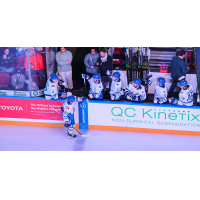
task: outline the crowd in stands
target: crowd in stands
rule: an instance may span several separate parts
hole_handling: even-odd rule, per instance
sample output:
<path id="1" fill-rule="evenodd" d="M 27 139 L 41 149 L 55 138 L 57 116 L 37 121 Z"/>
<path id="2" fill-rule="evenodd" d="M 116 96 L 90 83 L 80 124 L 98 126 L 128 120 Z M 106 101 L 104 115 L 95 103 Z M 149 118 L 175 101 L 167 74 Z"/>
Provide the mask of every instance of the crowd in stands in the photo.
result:
<path id="1" fill-rule="evenodd" d="M 31 75 L 31 90 L 33 91 L 44 88 L 47 81 L 52 73 L 57 73 L 62 80 L 66 82 L 66 84 L 64 87 L 70 91 L 73 89 L 72 70 L 72 53 L 68 51 L 66 47 L 61 47 L 59 52 L 53 51 L 51 47 L 0 47 L 0 89 L 11 90 L 29 90 L 30 88 L 29 80 L 30 80 L 29 76 Z M 85 65 L 87 74 L 92 77 L 96 73 L 100 73 L 102 77 L 102 81 L 105 91 L 106 89 L 106 85 L 109 81 L 110 85 L 112 81 L 109 76 L 106 75 L 107 70 L 112 70 L 112 57 L 108 54 L 106 50 L 101 49 L 100 53 L 97 53 L 97 48 L 95 47 L 91 49 L 91 53 L 87 54 L 84 60 Z M 30 72 L 29 70 L 28 65 L 30 64 Z"/>
<path id="2" fill-rule="evenodd" d="M 28 90 L 29 77 L 28 74 L 28 67 L 29 57 L 30 59 L 31 72 L 32 86 L 32 90 L 37 90 L 40 86 L 40 81 L 44 79 L 45 79 L 44 73 L 45 65 L 44 59 L 45 57 L 46 56 L 42 55 L 43 48 L 39 47 L 33 48 L 32 46 L 31 48 L 25 47 L 0 47 L 0 89 L 22 90 Z"/>

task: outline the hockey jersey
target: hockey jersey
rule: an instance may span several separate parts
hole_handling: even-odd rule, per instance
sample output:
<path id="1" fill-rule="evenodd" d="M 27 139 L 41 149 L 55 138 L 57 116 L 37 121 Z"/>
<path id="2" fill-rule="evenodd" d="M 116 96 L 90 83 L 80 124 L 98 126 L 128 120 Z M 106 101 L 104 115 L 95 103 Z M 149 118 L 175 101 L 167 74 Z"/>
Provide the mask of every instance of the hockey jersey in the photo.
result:
<path id="1" fill-rule="evenodd" d="M 59 93 L 58 86 L 58 82 L 55 83 L 51 81 L 51 79 L 50 77 L 47 81 L 44 92 L 46 98 L 49 99 L 58 99 L 58 91 Z"/>
<path id="2" fill-rule="evenodd" d="M 118 81 L 114 81 L 114 79 L 111 84 L 110 94 L 114 94 L 119 93 L 122 91 L 122 82 L 120 78 Z"/>
<path id="3" fill-rule="evenodd" d="M 71 114 L 69 113 L 74 114 L 75 110 L 74 104 L 72 104 L 74 103 L 70 104 L 67 102 L 67 98 L 66 100 L 63 104 L 62 106 L 63 112 L 62 116 L 65 122 L 66 122 L 70 121 L 68 117 L 68 115 Z"/>
<path id="4" fill-rule="evenodd" d="M 167 92 L 168 94 L 167 89 L 165 85 L 163 86 L 156 85 L 155 87 L 154 102 L 155 103 L 159 103 L 161 104 L 167 102 Z"/>
<path id="5" fill-rule="evenodd" d="M 96 94 L 101 95 L 103 88 L 102 82 L 100 81 L 99 83 L 95 83 L 93 80 L 93 78 L 89 79 L 88 81 L 90 84 L 90 89 L 89 93 L 94 94 Z"/>
<path id="6" fill-rule="evenodd" d="M 193 105 L 193 89 L 192 85 L 188 84 L 188 88 L 186 89 L 181 89 L 180 93 L 179 94 L 179 98 L 178 105 L 182 105 L 191 106 Z"/>
<path id="7" fill-rule="evenodd" d="M 131 95 L 134 96 L 133 99 L 135 101 L 140 101 L 138 100 L 144 101 L 146 98 L 146 94 L 144 86 L 140 85 L 139 89 L 138 89 L 133 86 L 133 82 L 130 82 L 125 91 L 126 94 L 129 93 L 133 94 Z M 137 98 L 134 98 L 135 97 Z"/>

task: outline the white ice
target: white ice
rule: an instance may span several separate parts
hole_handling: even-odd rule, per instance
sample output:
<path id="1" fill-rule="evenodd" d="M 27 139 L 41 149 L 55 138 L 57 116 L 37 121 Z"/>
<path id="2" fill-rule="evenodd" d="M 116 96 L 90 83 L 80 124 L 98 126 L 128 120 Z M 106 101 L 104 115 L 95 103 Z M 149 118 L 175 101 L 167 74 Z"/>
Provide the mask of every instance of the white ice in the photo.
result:
<path id="1" fill-rule="evenodd" d="M 113 131 L 91 130 L 84 130 L 78 129 L 83 134 L 90 134 L 90 137 L 81 137 L 78 133 L 77 138 L 73 139 L 67 139 L 66 129 L 59 128 L 39 127 L 29 127 L 4 125 L 0 125 L 0 150 L 3 151 L 184 151 L 196 151 L 200 150 L 200 136 L 190 136 L 178 135 L 143 133 L 129 132 Z"/>

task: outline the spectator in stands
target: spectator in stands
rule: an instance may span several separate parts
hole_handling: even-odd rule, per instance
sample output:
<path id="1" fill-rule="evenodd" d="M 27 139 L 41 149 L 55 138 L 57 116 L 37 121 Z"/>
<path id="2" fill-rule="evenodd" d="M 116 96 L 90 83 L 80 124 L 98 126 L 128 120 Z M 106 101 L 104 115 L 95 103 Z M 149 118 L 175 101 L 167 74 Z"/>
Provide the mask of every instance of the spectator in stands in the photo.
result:
<path id="1" fill-rule="evenodd" d="M 109 55 L 107 53 L 105 49 L 101 49 L 100 52 L 100 56 L 97 61 L 96 65 L 100 67 L 99 68 L 101 74 L 101 78 L 104 89 L 103 88 L 103 93 L 107 90 L 106 87 L 106 86 L 109 81 L 109 89 L 110 89 L 112 81 L 112 79 L 106 74 L 107 72 L 107 70 L 112 70 L 112 57 Z"/>
<path id="2" fill-rule="evenodd" d="M 30 53 L 30 63 L 31 71 L 31 75 L 35 74 L 39 74 L 43 79 L 44 75 L 44 65 L 42 56 L 35 52 L 34 48 L 30 47 L 29 49 Z M 28 77 L 28 56 L 26 56 L 25 60 L 25 64 L 26 74 Z"/>
<path id="3" fill-rule="evenodd" d="M 38 81 L 37 81 L 36 77 L 32 77 L 31 90 L 32 91 L 38 91 L 39 89 L 38 85 Z M 29 82 L 29 80 L 25 80 L 26 84 L 28 84 L 29 84 Z M 28 86 L 29 89 L 29 85 Z"/>
<path id="4" fill-rule="evenodd" d="M 16 46 L 17 56 L 24 54 L 28 55 L 27 54 L 28 47 L 17 47 Z"/>
<path id="5" fill-rule="evenodd" d="M 12 88 L 18 90 L 22 90 L 24 89 L 25 77 L 22 73 L 20 69 L 18 69 L 15 74 L 11 77 L 11 80 Z"/>
<path id="6" fill-rule="evenodd" d="M 13 73 L 15 72 L 15 64 L 16 66 L 15 58 L 15 54 L 10 54 L 10 52 L 9 48 L 6 47 L 4 50 L 3 54 L 0 59 L 0 72 Z"/>
<path id="7" fill-rule="evenodd" d="M 189 67 L 186 67 L 185 63 L 183 59 L 185 58 L 186 54 L 187 53 L 183 50 L 181 50 L 179 54 L 179 56 L 175 56 L 173 57 L 170 65 L 171 71 L 171 77 L 173 78 L 173 82 L 169 90 L 168 94 L 168 98 L 171 98 L 172 96 L 172 94 L 174 90 L 177 85 L 177 83 L 184 79 L 185 79 L 186 75 L 186 74 L 189 70 Z"/>
<path id="8" fill-rule="evenodd" d="M 72 65 L 71 67 L 72 59 L 72 53 L 69 51 L 68 51 L 66 47 L 61 47 L 59 52 L 56 55 L 56 59 L 58 66 L 58 72 L 63 81 L 67 82 L 66 83 L 65 88 L 69 88 L 69 92 L 70 91 L 73 89 L 72 72 Z"/>
<path id="9" fill-rule="evenodd" d="M 84 60 L 84 64 L 86 65 L 86 69 L 87 75 L 89 75 L 91 77 L 96 73 L 98 73 L 99 69 L 100 68 L 96 65 L 97 61 L 97 60 L 99 57 L 100 56 L 98 52 L 97 54 L 97 48 L 95 47 L 91 49 L 91 53 L 87 54 Z"/>
<path id="10" fill-rule="evenodd" d="M 46 64 L 47 78 L 48 79 L 53 72 L 54 74 L 55 59 L 55 55 L 54 51 L 51 50 L 51 47 L 46 47 Z"/>

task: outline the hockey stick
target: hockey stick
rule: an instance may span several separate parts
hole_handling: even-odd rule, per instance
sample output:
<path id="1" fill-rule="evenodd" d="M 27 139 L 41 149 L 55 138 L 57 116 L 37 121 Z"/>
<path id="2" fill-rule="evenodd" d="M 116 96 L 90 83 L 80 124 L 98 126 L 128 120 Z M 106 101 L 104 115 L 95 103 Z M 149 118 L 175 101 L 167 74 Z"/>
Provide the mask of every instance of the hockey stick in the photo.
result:
<path id="1" fill-rule="evenodd" d="M 62 117 L 62 116 L 58 111 L 54 109 L 52 105 L 48 103 L 49 106 L 58 114 Z M 73 127 L 82 137 L 87 137 L 89 135 L 84 135 L 80 133 L 77 129 Z"/>

